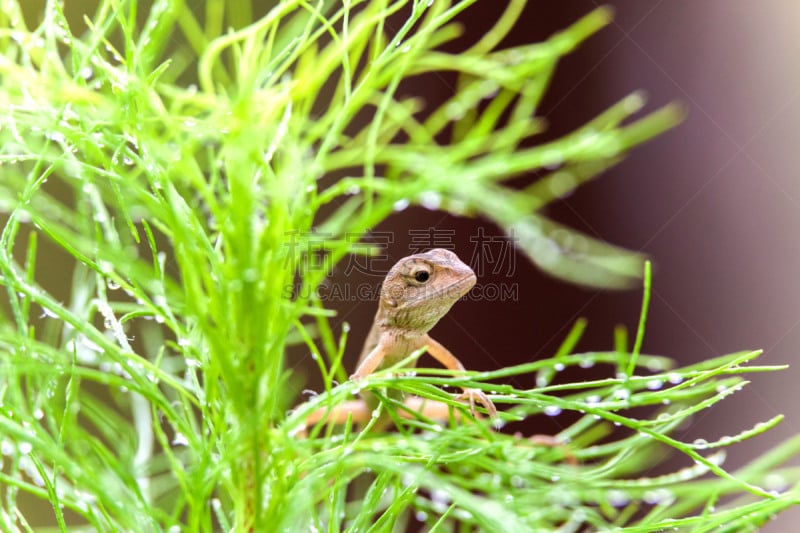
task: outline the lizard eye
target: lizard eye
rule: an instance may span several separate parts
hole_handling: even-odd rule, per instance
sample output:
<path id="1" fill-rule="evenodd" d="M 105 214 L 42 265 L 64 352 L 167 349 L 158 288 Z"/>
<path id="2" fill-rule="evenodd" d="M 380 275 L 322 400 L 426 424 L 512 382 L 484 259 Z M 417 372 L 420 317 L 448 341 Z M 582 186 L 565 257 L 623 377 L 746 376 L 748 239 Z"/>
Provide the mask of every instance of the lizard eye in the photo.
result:
<path id="1" fill-rule="evenodd" d="M 430 277 L 430 273 L 424 270 L 419 270 L 413 274 L 414 279 L 418 282 L 420 283 L 424 283 L 428 281 Z"/>

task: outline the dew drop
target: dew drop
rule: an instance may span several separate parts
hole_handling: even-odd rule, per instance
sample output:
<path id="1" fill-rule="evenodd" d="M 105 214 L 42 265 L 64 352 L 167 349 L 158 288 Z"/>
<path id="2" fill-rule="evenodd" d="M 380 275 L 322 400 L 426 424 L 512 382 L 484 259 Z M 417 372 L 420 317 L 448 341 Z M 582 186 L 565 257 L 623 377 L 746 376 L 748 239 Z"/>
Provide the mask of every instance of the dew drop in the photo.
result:
<path id="1" fill-rule="evenodd" d="M 663 386 L 663 382 L 659 379 L 652 379 L 654 380 L 649 380 L 646 384 L 647 389 L 652 390 L 658 390 L 662 388 Z"/>
<path id="2" fill-rule="evenodd" d="M 786 491 L 790 487 L 789 483 L 786 478 L 782 475 L 778 473 L 769 473 L 764 477 L 763 484 L 765 489 L 779 493 Z"/>
<path id="3" fill-rule="evenodd" d="M 15 447 L 12 442 L 4 439 L 0 443 L 0 453 L 5 456 L 9 456 L 15 453 Z"/>
<path id="4" fill-rule="evenodd" d="M 543 411 L 546 415 L 551 416 L 556 416 L 562 413 L 562 409 L 560 406 L 554 405 L 549 405 L 544 407 Z"/>
<path id="5" fill-rule="evenodd" d="M 431 498 L 432 502 L 447 506 L 450 504 L 451 498 L 449 492 L 439 489 L 433 489 L 431 492 Z"/>
<path id="6" fill-rule="evenodd" d="M 671 503 L 674 499 L 674 495 L 670 490 L 663 488 L 656 489 L 645 491 L 642 497 L 645 502 L 652 505 L 666 504 Z"/>
<path id="7" fill-rule="evenodd" d="M 441 204 L 442 199 L 440 194 L 434 191 L 425 191 L 419 195 L 419 201 L 421 205 L 427 209 L 431 210 L 435 210 L 439 208 Z"/>
<path id="8" fill-rule="evenodd" d="M 54 142 L 61 144 L 65 141 L 65 137 L 64 134 L 58 131 L 56 131 L 46 135 L 46 138 Z"/>
<path id="9" fill-rule="evenodd" d="M 717 466 L 721 466 L 725 462 L 727 454 L 723 449 L 718 452 L 708 456 L 707 459 L 709 462 Z"/>
<path id="10" fill-rule="evenodd" d="M 629 399 L 630 395 L 630 390 L 626 389 L 618 389 L 614 391 L 613 396 L 617 399 L 621 400 L 625 400 Z"/>
<path id="11" fill-rule="evenodd" d="M 395 211 L 402 211 L 406 209 L 410 204 L 409 200 L 407 199 L 401 199 L 395 202 L 394 201 L 393 207 Z"/>
<path id="12" fill-rule="evenodd" d="M 606 494 L 606 499 L 608 503 L 615 507 L 622 507 L 626 505 L 630 502 L 630 498 L 628 494 L 621 490 L 615 489 L 611 489 Z"/>
<path id="13" fill-rule="evenodd" d="M 58 318 L 58 315 L 50 309 L 45 307 L 42 307 L 42 314 L 41 312 L 40 318 Z"/>
<path id="14" fill-rule="evenodd" d="M 672 372 L 668 374 L 667 373 L 667 378 L 670 383 L 673 384 L 679 384 L 683 382 L 683 378 L 680 374 Z"/>

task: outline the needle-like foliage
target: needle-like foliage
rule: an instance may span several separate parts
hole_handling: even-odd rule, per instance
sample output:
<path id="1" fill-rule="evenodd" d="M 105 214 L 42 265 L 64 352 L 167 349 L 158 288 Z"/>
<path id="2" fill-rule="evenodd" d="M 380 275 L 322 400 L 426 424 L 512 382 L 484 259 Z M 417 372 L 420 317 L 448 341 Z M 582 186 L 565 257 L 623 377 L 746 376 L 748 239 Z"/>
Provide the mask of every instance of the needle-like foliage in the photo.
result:
<path id="1" fill-rule="evenodd" d="M 155 0 L 146 9 L 136 0 L 100 0 L 94 14 L 68 20 L 62 1 L 48 0 L 40 13 L 22 0 L 1 0 L 0 19 L 0 280 L 6 295 L 0 318 L 0 530 L 123 531 L 398 531 L 416 521 L 435 531 L 506 531 L 603 529 L 656 530 L 672 527 L 745 531 L 798 501 L 797 471 L 777 468 L 800 448 L 796 438 L 735 473 L 723 469 L 723 448 L 771 428 L 779 418 L 715 442 L 681 442 L 670 435 L 684 420 L 745 386 L 741 373 L 773 369 L 749 365 L 758 352 L 736 354 L 670 371 L 668 359 L 639 354 L 642 328 L 632 349 L 620 343 L 614 352 L 571 355 L 580 326 L 553 358 L 465 378 L 434 371 L 398 378 L 382 372 L 360 385 L 380 391 L 387 386 L 453 403 L 461 418 L 444 427 L 423 418 L 400 419 L 391 400 L 382 404 L 399 422 L 393 434 L 318 424 L 304 431 L 304 418 L 312 411 L 349 398 L 356 390 L 341 363 L 347 330 L 335 331 L 317 290 L 330 267 L 352 253 L 370 252 L 358 240 L 397 209 L 413 204 L 487 218 L 516 238 L 522 251 L 547 272 L 581 284 L 624 287 L 639 279 L 644 258 L 561 227 L 541 214 L 541 208 L 619 161 L 629 149 L 678 123 L 682 111 L 673 104 L 634 119 L 645 103 L 638 93 L 629 95 L 567 136 L 543 144 L 535 139 L 545 126 L 536 113 L 558 61 L 610 21 L 608 9 L 598 9 L 543 42 L 498 50 L 525 3 L 513 0 L 492 29 L 466 50 L 450 54 L 441 47 L 460 34 L 455 18 L 478 0 L 279 1 L 259 16 L 245 0 L 207 0 L 198 13 L 181 0 Z M 438 386 L 468 383 L 491 392 L 506 421 L 573 410 L 584 415 L 558 436 L 568 445 L 552 448 L 490 430 L 489 421 L 475 421 Z M 316 359 L 327 391 L 297 407 L 293 374 L 286 369 L 286 349 L 293 344 L 304 344 Z M 440 106 L 408 93 L 405 83 L 435 74 L 456 79 L 454 94 Z M 592 364 L 609 364 L 609 379 L 571 384 L 552 383 L 559 369 Z M 645 473 L 666 446 L 688 457 L 688 467 L 653 478 Z M 506 384 L 511 376 L 536 372 L 540 388 L 522 391 Z M 508 180 L 535 170 L 543 176 L 527 188 L 510 188 Z"/>

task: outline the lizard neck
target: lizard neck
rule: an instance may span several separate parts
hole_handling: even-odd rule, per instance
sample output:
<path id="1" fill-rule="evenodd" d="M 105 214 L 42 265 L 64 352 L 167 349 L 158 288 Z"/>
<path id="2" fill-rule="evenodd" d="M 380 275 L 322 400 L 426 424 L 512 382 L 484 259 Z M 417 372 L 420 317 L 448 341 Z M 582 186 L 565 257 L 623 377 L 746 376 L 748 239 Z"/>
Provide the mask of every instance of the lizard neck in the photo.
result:
<path id="1" fill-rule="evenodd" d="M 441 316 L 446 313 L 452 304 L 451 302 L 442 302 L 435 298 L 431 298 L 422 302 L 418 302 L 413 306 L 390 307 L 382 302 L 376 315 L 376 321 L 384 331 L 396 330 L 398 335 L 410 338 L 423 336 L 429 332 L 438 321 Z"/>
<path id="2" fill-rule="evenodd" d="M 363 360 L 383 339 L 392 351 L 405 352 L 405 356 L 418 347 L 420 340 L 428 332 L 398 324 L 395 318 L 395 309 L 388 307 L 381 303 L 376 314 L 360 355 L 359 362 Z"/>
<path id="3" fill-rule="evenodd" d="M 422 330 L 412 321 L 405 320 L 404 313 L 398 313 L 397 310 L 392 308 L 388 309 L 382 304 L 376 314 L 374 325 L 379 329 L 381 335 L 389 335 L 397 340 L 404 339 L 410 340 L 421 337 L 427 333 L 427 329 Z"/>

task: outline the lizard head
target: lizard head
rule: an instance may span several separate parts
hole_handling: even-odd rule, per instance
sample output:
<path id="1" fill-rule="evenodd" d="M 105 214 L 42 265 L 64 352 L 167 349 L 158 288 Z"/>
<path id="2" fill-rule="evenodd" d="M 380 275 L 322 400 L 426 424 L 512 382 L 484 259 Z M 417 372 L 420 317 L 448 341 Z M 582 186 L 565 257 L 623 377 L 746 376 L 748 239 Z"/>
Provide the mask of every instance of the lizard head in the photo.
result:
<path id="1" fill-rule="evenodd" d="M 385 318 L 388 324 L 402 329 L 426 333 L 444 316 L 456 301 L 467 293 L 476 283 L 475 273 L 452 252 L 444 249 L 433 249 L 427 252 L 413 255 L 403 258 L 391 268 L 383 283 L 381 291 L 381 306 L 385 312 Z"/>

